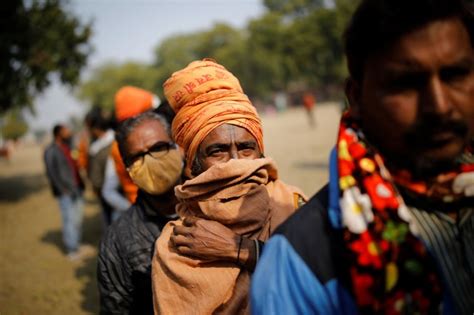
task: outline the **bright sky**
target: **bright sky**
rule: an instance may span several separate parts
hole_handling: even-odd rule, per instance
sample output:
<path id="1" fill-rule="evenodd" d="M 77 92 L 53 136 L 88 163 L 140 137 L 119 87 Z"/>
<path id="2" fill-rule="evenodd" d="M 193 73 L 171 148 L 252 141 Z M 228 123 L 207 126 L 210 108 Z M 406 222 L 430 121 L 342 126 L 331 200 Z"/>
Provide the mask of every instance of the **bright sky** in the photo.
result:
<path id="1" fill-rule="evenodd" d="M 152 60 L 154 48 L 164 39 L 174 34 L 185 33 L 208 29 L 218 22 L 223 22 L 242 29 L 250 19 L 260 16 L 265 10 L 260 0 L 71 0 L 70 9 L 84 21 L 93 21 L 94 34 L 92 41 L 94 52 L 90 57 L 88 71 L 106 61 L 115 61 L 120 62 L 131 60 L 148 62 Z M 41 128 L 50 128 L 56 123 L 65 121 L 73 114 L 79 115 L 86 110 L 86 106 L 73 97 L 73 93 L 58 84 L 54 84 L 35 102 L 36 117 L 28 117 L 32 129 Z"/>

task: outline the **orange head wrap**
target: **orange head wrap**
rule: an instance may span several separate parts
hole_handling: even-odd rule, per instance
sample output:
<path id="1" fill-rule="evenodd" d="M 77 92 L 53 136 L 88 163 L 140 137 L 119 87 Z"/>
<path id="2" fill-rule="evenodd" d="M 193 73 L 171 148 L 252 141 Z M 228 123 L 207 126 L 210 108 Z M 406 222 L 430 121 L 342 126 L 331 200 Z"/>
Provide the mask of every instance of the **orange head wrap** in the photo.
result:
<path id="1" fill-rule="evenodd" d="M 211 131 L 224 124 L 230 124 L 245 128 L 256 140 L 261 152 L 264 153 L 261 122 L 256 110 L 244 93 L 237 78 L 221 65 L 209 59 L 205 59 L 201 61 L 194 61 L 185 68 L 174 73 L 164 84 L 164 93 L 171 106 L 176 113 L 172 126 L 172 130 L 175 142 L 185 150 L 187 163 L 186 170 L 188 176 L 200 144 Z"/>
<path id="2" fill-rule="evenodd" d="M 158 100 L 156 96 L 149 92 L 145 90 L 136 87 L 130 86 L 124 86 L 117 91 L 115 95 L 115 112 L 117 121 L 120 122 L 144 112 L 157 106 L 159 100 Z"/>

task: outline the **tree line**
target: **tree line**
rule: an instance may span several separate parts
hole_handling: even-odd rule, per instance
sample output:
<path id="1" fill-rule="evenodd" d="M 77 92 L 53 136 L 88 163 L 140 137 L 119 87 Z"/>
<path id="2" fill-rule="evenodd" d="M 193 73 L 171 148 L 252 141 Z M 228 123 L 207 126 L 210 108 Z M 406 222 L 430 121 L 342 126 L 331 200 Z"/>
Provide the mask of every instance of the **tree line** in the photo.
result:
<path id="1" fill-rule="evenodd" d="M 246 93 L 254 100 L 269 102 L 275 92 L 287 92 L 311 89 L 318 92 L 318 99 L 334 97 L 342 91 L 341 87 L 346 74 L 341 37 L 346 23 L 359 0 L 262 0 L 267 12 L 258 18 L 251 20 L 245 28 L 238 29 L 223 23 L 218 23 L 208 30 L 168 37 L 155 48 L 153 62 L 149 64 L 133 62 L 121 63 L 106 63 L 94 69 L 87 80 L 79 82 L 80 74 L 87 64 L 88 57 L 92 51 L 90 41 L 94 25 L 79 20 L 68 8 L 67 0 L 11 0 L 0 7 L 0 138 L 18 138 L 28 130 L 22 112 L 26 107 L 34 114 L 34 98 L 41 93 L 55 80 L 67 86 L 78 87 L 76 95 L 90 105 L 112 110 L 115 92 L 123 85 L 134 85 L 150 90 L 162 97 L 162 84 L 175 71 L 184 67 L 193 60 L 209 57 L 221 63 L 238 77 Z"/>
<path id="2" fill-rule="evenodd" d="M 80 85 L 78 96 L 92 105 L 109 109 L 113 109 L 113 95 L 118 88 L 127 84 L 139 86 L 152 91 L 162 97 L 162 84 L 174 72 L 184 67 L 195 59 L 212 58 L 222 64 L 238 77 L 246 93 L 254 100 L 269 101 L 274 93 L 280 91 L 288 92 L 309 89 L 315 91 L 323 98 L 335 97 L 340 95 L 343 82 L 347 74 L 343 55 L 342 36 L 344 28 L 352 12 L 357 4 L 356 0 L 335 0 L 331 2 L 320 0 L 263 0 L 267 11 L 260 17 L 250 21 L 244 29 L 238 29 L 226 24 L 218 23 L 208 30 L 169 37 L 163 41 L 155 48 L 153 62 L 149 64 L 130 62 L 121 64 L 107 63 L 95 69 L 89 79 Z"/>
<path id="3" fill-rule="evenodd" d="M 28 108 L 30 112 L 35 113 L 34 100 L 40 94 L 55 80 L 72 88 L 78 85 L 81 72 L 85 67 L 92 48 L 89 42 L 92 32 L 92 25 L 81 21 L 68 10 L 68 4 L 60 0 L 11 0 L 2 2 L 0 9 L 0 147 L 2 139 L 17 139 L 26 133 L 28 127 L 23 115 L 23 111 Z"/>

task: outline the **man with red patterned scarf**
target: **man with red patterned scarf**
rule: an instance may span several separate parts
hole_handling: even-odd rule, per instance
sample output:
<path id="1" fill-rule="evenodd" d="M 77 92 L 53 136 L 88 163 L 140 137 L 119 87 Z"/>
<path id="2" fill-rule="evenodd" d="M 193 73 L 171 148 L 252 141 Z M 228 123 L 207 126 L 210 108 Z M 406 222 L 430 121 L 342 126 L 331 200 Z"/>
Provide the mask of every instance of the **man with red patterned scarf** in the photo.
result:
<path id="1" fill-rule="evenodd" d="M 330 156 L 330 182 L 276 231 L 266 246 L 253 278 L 252 289 L 252 311 L 258 314 L 474 314 L 474 163 L 473 150 L 474 128 L 474 29 L 472 8 L 461 0 L 363 0 L 354 14 L 345 34 L 345 48 L 350 76 L 345 87 L 350 109 L 342 115 L 336 146 Z"/>

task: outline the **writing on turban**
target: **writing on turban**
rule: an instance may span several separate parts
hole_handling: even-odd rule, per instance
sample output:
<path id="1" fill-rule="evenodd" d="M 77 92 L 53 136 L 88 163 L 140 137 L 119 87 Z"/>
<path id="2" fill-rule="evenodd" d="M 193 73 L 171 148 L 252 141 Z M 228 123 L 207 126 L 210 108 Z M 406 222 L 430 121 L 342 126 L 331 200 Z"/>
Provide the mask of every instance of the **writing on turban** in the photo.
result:
<path id="1" fill-rule="evenodd" d="M 261 122 L 255 108 L 243 91 L 237 78 L 223 66 L 210 59 L 191 62 L 187 67 L 174 73 L 163 85 L 165 96 L 176 114 L 172 126 L 173 136 L 177 144 L 184 149 L 186 157 L 186 174 L 190 176 L 190 169 L 198 151 L 199 145 L 212 130 L 224 124 L 235 125 L 246 129 L 256 140 L 261 152 L 264 152 Z"/>

